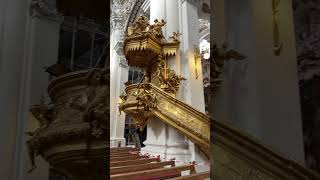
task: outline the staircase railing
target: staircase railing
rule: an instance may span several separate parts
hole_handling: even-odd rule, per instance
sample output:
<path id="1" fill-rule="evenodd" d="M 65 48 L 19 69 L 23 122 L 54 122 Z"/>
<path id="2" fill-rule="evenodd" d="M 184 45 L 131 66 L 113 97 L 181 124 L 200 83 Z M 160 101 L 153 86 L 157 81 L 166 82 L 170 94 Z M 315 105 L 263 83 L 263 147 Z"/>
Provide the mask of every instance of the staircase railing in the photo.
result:
<path id="1" fill-rule="evenodd" d="M 316 180 L 320 179 L 320 176 L 316 173 L 293 160 L 288 158 L 284 155 L 278 153 L 272 149 L 258 141 L 257 139 L 225 122 L 222 122 L 211 119 L 211 129 L 212 133 L 211 140 L 212 144 L 210 149 L 211 159 L 213 161 L 211 170 L 213 179 L 216 180 L 241 179 L 246 180 L 288 180 Z"/>

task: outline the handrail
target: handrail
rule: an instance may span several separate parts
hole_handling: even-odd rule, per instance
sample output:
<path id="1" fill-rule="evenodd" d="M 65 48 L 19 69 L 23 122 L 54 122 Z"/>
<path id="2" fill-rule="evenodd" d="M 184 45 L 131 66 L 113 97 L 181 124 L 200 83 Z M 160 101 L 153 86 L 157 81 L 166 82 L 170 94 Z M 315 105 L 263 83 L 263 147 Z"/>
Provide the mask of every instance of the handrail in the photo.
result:
<path id="1" fill-rule="evenodd" d="M 222 122 L 211 118 L 211 126 L 212 136 L 211 140 L 212 144 L 211 149 L 211 159 L 215 162 L 212 170 L 214 179 L 227 179 L 228 177 L 233 175 L 239 178 L 240 177 L 244 179 L 261 179 L 298 180 L 318 180 L 320 177 L 317 173 L 309 169 L 295 161 L 286 157 L 285 155 L 279 153 L 247 133 L 233 126 L 227 122 Z"/>
<path id="2" fill-rule="evenodd" d="M 316 173 L 293 160 L 288 158 L 284 155 L 279 153 L 250 135 L 226 122 L 218 121 L 204 114 L 179 100 L 152 84 L 144 83 L 143 88 L 148 90 L 151 95 L 156 95 L 156 106 L 148 108 L 148 112 L 150 112 L 156 117 L 174 127 L 185 135 L 202 149 L 207 155 L 211 155 L 212 165 L 212 177 L 216 180 L 225 180 L 237 178 L 248 180 L 252 179 L 271 180 L 320 180 L 320 176 Z M 126 90 L 127 95 L 126 100 L 120 105 L 123 111 L 130 113 L 140 110 L 144 111 L 142 107 L 138 107 L 139 103 L 135 94 L 142 86 L 135 84 L 127 87 Z M 198 133 L 189 121 L 185 121 L 186 117 L 191 117 L 192 121 L 210 128 L 208 135 L 204 130 L 202 136 Z M 211 139 L 210 136 L 210 129 L 211 131 Z"/>

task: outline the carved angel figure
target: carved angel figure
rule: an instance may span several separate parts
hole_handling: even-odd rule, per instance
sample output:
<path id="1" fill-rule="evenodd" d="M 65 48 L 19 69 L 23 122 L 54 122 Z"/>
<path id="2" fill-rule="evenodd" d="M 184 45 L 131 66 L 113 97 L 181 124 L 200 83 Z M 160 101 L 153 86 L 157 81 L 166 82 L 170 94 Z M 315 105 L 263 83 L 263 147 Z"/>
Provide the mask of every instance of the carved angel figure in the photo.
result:
<path id="1" fill-rule="evenodd" d="M 135 22 L 134 21 L 133 25 L 128 27 L 127 37 L 128 36 L 132 36 L 132 35 L 136 36 L 138 35 L 142 35 L 142 33 L 146 31 L 146 30 L 149 25 L 149 21 L 147 17 L 145 16 L 139 16 Z"/>
<path id="2" fill-rule="evenodd" d="M 32 114 L 37 120 L 39 123 L 40 127 L 39 127 L 40 129 L 48 127 L 52 119 L 53 114 L 53 110 L 49 108 L 47 104 L 45 102 L 44 97 L 41 97 L 39 105 L 33 105 L 30 110 Z"/>
<path id="3" fill-rule="evenodd" d="M 149 108 L 153 108 L 156 107 L 157 99 L 157 95 L 146 88 L 143 84 L 139 84 L 138 88 L 134 94 L 134 95 L 138 101 L 138 105 L 143 105 L 145 110 L 149 110 Z"/>
<path id="4" fill-rule="evenodd" d="M 180 42 L 180 36 L 183 34 L 178 31 L 177 32 L 173 32 L 173 34 L 168 38 L 170 39 L 174 42 Z"/>
<path id="5" fill-rule="evenodd" d="M 43 95 L 40 99 L 40 104 L 38 105 L 33 105 L 30 110 L 30 111 L 39 123 L 39 128 L 38 128 L 33 132 L 26 132 L 26 134 L 33 137 L 38 135 L 41 131 L 47 128 L 52 121 L 54 113 L 53 111 L 54 110 L 49 108 L 47 103 L 46 103 L 44 98 Z M 31 166 L 32 166 L 29 172 L 33 171 L 36 167 L 35 162 L 35 158 L 38 154 L 38 149 L 35 147 L 31 147 L 30 141 L 27 141 L 27 147 L 29 155 L 31 162 Z"/>
<path id="6" fill-rule="evenodd" d="M 119 115 L 121 115 L 121 110 L 122 112 L 121 105 L 121 104 L 127 100 L 127 95 L 124 91 L 119 97 L 121 99 L 119 103 L 118 104 L 119 111 Z"/>
<path id="7" fill-rule="evenodd" d="M 154 24 L 153 24 L 149 26 L 149 32 L 151 32 L 156 38 L 161 40 L 165 38 L 162 31 L 162 27 L 167 23 L 162 19 L 160 22 L 157 18 L 155 21 L 154 19 Z"/>
<path id="8" fill-rule="evenodd" d="M 182 80 L 186 80 L 186 79 L 179 75 L 180 76 L 176 75 L 176 73 L 174 71 L 169 68 L 167 70 L 168 74 L 167 79 L 166 77 L 164 81 L 165 87 L 165 88 L 169 90 L 170 92 L 174 92 L 174 94 L 177 90 Z"/>
<path id="9" fill-rule="evenodd" d="M 89 73 L 88 80 L 89 87 L 88 88 L 86 93 L 87 95 L 88 101 L 83 115 L 83 119 L 86 121 L 91 122 L 93 128 L 91 133 L 97 137 L 99 137 L 103 134 L 102 132 L 106 129 L 107 129 L 108 114 L 109 110 L 108 106 L 109 100 L 109 87 L 107 83 L 107 75 L 106 71 L 100 70 L 95 69 Z"/>

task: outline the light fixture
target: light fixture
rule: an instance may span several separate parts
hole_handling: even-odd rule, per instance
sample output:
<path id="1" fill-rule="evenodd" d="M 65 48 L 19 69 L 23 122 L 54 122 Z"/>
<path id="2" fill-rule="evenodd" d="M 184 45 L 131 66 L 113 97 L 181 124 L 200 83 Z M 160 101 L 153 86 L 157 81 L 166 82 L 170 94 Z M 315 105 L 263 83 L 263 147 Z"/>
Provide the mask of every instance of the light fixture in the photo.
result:
<path id="1" fill-rule="evenodd" d="M 210 53 L 209 52 L 205 52 L 203 55 L 203 58 L 207 60 L 208 59 L 210 58 Z"/>

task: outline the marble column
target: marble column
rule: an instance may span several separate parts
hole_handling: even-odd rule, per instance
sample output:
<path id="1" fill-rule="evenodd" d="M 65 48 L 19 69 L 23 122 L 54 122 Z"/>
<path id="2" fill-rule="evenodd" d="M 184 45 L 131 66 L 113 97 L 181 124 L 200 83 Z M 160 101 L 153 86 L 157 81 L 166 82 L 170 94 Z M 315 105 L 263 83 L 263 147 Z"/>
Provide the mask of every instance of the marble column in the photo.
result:
<path id="1" fill-rule="evenodd" d="M 185 102 L 201 112 L 205 113 L 205 106 L 204 97 L 203 82 L 201 62 L 200 59 L 196 64 L 194 45 L 199 46 L 199 31 L 197 1 L 189 0 L 182 0 L 181 20 L 182 24 L 182 40 L 181 44 L 182 56 L 181 60 L 182 74 L 187 80 L 182 83 L 181 93 L 180 95 L 184 102 Z M 191 159 L 199 163 L 208 161 L 208 158 L 205 157 L 203 153 L 201 153 L 199 149 L 193 142 L 189 141 L 190 150 L 192 155 Z"/>
<path id="2" fill-rule="evenodd" d="M 121 146 L 125 146 L 126 142 L 124 137 L 125 121 L 125 114 L 120 115 L 118 104 L 119 96 L 125 91 L 125 87 L 124 83 L 128 81 L 128 76 L 129 68 L 126 62 L 123 52 L 123 40 L 125 25 L 127 19 L 129 15 L 130 10 L 133 6 L 133 0 L 124 1 L 114 0 L 113 3 L 113 10 L 111 16 L 111 25 L 110 48 L 110 129 L 110 139 L 111 137 L 110 146 L 118 146 L 119 142 L 121 143 Z"/>
<path id="3" fill-rule="evenodd" d="M 225 0 L 225 21 L 227 40 L 231 48 L 235 49 L 247 56 L 243 61 L 226 63 L 222 90 L 226 91 L 222 97 L 221 93 L 216 100 L 217 106 L 221 103 L 228 102 L 228 106 L 222 106 L 215 111 L 216 118 L 220 120 L 227 120 L 258 138 L 262 142 L 271 146 L 275 150 L 280 152 L 297 161 L 304 162 L 301 114 L 300 110 L 297 73 L 297 65 L 294 32 L 292 6 L 291 0 L 284 0 L 280 1 L 279 10 L 279 24 L 280 40 L 283 44 L 283 48 L 279 56 L 275 55 L 273 51 L 273 40 L 272 1 L 264 1 L 258 2 L 250 0 Z M 217 33 L 216 37 L 220 37 Z"/>
<path id="4" fill-rule="evenodd" d="M 27 125 L 28 113 L 30 102 L 32 73 L 33 67 L 33 61 L 34 55 L 33 48 L 35 44 L 35 29 L 32 18 L 29 15 L 30 5 L 31 1 L 5 0 L 0 3 L 1 12 L 0 13 L 0 71 L 1 75 L 0 77 L 2 86 L 0 92 L 1 99 L 0 108 L 0 112 L 2 119 L 0 130 L 0 141 L 2 145 L 0 149 L 0 157 L 1 161 L 0 168 L 0 175 L 1 179 L 11 180 L 20 179 L 25 179 L 25 173 L 26 151 L 25 142 L 26 138 L 24 132 Z M 46 179 L 48 178 L 48 171 L 46 176 L 37 176 L 37 178 Z"/>
<path id="5" fill-rule="evenodd" d="M 118 76 L 113 76 L 113 81 L 110 81 L 111 85 L 111 89 L 112 87 L 114 91 L 114 96 L 109 97 L 114 99 L 113 100 L 112 105 L 113 105 L 112 110 L 113 118 L 109 121 L 112 122 L 110 139 L 111 137 L 111 146 L 117 147 L 119 142 L 121 143 L 121 146 L 125 146 L 126 142 L 125 137 L 124 139 L 125 119 L 125 115 L 123 112 L 120 116 L 120 113 L 118 109 L 118 99 L 121 94 L 125 91 L 125 84 L 128 80 L 129 67 L 128 66 L 122 50 L 123 46 L 123 43 L 119 38 L 116 43 L 113 50 L 116 54 L 114 54 L 115 56 L 110 61 L 114 60 L 114 62 L 112 62 L 113 66 L 113 70 L 117 75 Z"/>

